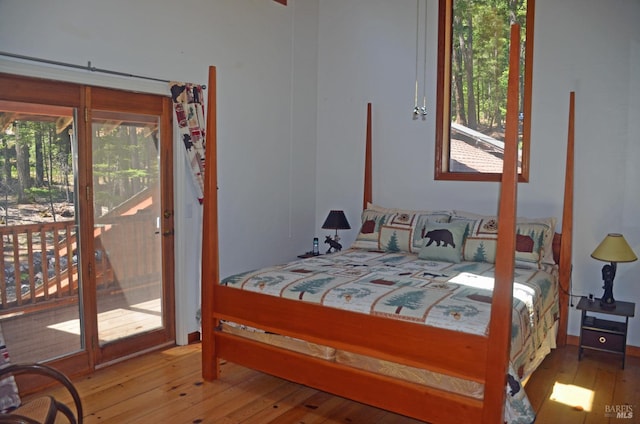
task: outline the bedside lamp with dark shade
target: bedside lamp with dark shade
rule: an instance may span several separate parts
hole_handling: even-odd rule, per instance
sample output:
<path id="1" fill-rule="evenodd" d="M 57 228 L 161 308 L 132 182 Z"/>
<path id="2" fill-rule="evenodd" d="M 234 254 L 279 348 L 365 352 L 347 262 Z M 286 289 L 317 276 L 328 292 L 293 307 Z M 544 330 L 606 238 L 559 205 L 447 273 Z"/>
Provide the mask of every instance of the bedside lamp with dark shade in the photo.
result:
<path id="1" fill-rule="evenodd" d="M 331 210 L 322 226 L 323 229 L 335 229 L 335 235 L 333 239 L 329 236 L 326 236 L 325 243 L 329 244 L 330 248 L 326 251 L 329 253 L 333 250 L 337 251 L 341 250 L 342 246 L 339 242 L 340 239 L 337 232 L 339 230 L 343 230 L 351 228 L 347 219 L 343 211 L 341 210 Z"/>
<path id="2" fill-rule="evenodd" d="M 611 263 L 603 266 L 602 271 L 602 276 L 604 283 L 604 293 L 600 301 L 601 307 L 613 310 L 616 306 L 613 294 L 613 281 L 615 277 L 617 265 L 618 262 L 632 262 L 638 259 L 622 234 L 610 233 L 605 238 L 592 253 L 591 257 L 598 260 Z"/>

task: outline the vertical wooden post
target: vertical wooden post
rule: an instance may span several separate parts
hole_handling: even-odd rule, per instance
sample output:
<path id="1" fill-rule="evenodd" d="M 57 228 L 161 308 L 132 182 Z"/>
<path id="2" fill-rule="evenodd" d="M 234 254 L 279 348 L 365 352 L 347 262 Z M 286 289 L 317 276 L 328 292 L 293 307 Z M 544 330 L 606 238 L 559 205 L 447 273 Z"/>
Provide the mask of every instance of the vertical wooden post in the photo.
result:
<path id="1" fill-rule="evenodd" d="M 485 386 L 482 424 L 497 424 L 503 422 L 508 366 L 510 357 L 513 293 L 513 280 L 515 260 L 515 236 L 517 208 L 517 188 L 518 174 L 517 167 L 518 145 L 518 105 L 520 26 L 514 23 L 511 28 L 507 106 L 503 168 L 499 207 L 498 234 L 493 294 L 485 376 Z"/>
<path id="2" fill-rule="evenodd" d="M 569 116 L 567 146 L 565 176 L 564 199 L 562 222 L 562 234 L 560 251 L 559 268 L 560 287 L 559 294 L 559 318 L 557 341 L 558 346 L 565 346 L 567 339 L 567 328 L 569 308 L 569 295 L 570 283 L 572 268 L 572 242 L 573 220 L 573 198 L 574 176 L 574 137 L 575 115 L 575 92 L 570 92 Z"/>
<path id="3" fill-rule="evenodd" d="M 368 102 L 367 107 L 366 136 L 365 159 L 364 188 L 363 203 L 363 211 L 367 208 L 368 203 L 372 202 L 372 111 L 372 104 Z"/>
<path id="4" fill-rule="evenodd" d="M 213 332 L 217 324 L 216 320 L 213 316 L 213 305 L 214 285 L 219 284 L 219 260 L 218 227 L 217 170 L 217 133 L 216 80 L 216 67 L 210 65 L 209 70 L 207 106 L 205 165 L 204 181 L 203 218 L 202 249 L 201 301 L 202 355 L 202 375 L 205 380 L 212 380 L 217 378 L 219 374 L 219 365 L 215 350 L 215 341 Z"/>

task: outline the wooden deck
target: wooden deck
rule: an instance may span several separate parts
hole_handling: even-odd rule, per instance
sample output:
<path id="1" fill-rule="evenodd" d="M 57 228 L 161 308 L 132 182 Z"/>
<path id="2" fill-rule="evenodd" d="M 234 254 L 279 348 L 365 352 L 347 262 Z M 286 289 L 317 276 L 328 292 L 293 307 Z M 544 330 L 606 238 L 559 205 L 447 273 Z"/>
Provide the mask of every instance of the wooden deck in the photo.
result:
<path id="1" fill-rule="evenodd" d="M 9 349 L 12 362 L 35 362 L 50 359 L 81 350 L 80 325 L 78 306 L 76 303 L 54 308 L 44 309 L 0 320 L 6 343 Z M 162 325 L 161 298 L 131 297 L 121 292 L 101 298 L 98 320 L 100 331 L 100 344 L 105 343 L 134 334 L 156 329 Z"/>

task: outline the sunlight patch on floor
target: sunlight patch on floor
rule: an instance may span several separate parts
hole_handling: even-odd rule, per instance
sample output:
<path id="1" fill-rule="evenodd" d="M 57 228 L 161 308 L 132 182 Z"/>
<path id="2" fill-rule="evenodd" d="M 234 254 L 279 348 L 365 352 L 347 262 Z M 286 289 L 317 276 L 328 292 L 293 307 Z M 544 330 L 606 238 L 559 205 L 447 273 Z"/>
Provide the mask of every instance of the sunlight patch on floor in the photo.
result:
<path id="1" fill-rule="evenodd" d="M 56 330 L 71 334 L 80 336 L 80 328 L 79 319 L 73 319 L 71 320 L 65 321 L 47 326 L 47 328 Z"/>
<path id="2" fill-rule="evenodd" d="M 591 411 L 594 398 L 594 391 L 579 386 L 568 384 L 564 384 L 557 382 L 554 385 L 550 400 L 558 402 L 580 410 Z"/>
<path id="3" fill-rule="evenodd" d="M 161 306 L 159 299 L 140 303 L 130 306 L 131 309 L 115 308 L 98 314 L 99 336 L 101 342 L 108 342 L 139 333 L 156 329 L 162 327 Z M 47 328 L 75 335 L 80 335 L 80 319 L 69 320 L 49 325 Z"/>
<path id="4" fill-rule="evenodd" d="M 161 304 L 160 299 L 154 299 L 152 300 L 131 305 L 131 308 L 135 309 L 146 310 L 152 312 L 156 312 L 160 313 L 161 311 Z"/>

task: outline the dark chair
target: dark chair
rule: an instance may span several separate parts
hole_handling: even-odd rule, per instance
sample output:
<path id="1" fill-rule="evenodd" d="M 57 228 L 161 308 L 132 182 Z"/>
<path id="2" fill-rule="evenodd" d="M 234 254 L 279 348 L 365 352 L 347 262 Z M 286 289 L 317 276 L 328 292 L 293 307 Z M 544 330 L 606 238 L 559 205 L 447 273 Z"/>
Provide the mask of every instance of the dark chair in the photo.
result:
<path id="1" fill-rule="evenodd" d="M 81 399 L 77 391 L 71 381 L 63 374 L 52 367 L 41 364 L 16 364 L 0 369 L 0 380 L 4 379 L 11 375 L 16 376 L 22 374 L 37 374 L 45 376 L 56 381 L 64 386 L 72 396 L 75 406 L 75 415 L 71 408 L 65 404 L 58 401 L 50 396 L 39 396 L 20 404 L 17 408 L 5 413 L 0 413 L 0 424 L 15 424 L 19 423 L 30 424 L 53 424 L 59 412 L 65 415 L 71 424 L 82 424 L 83 420 L 83 415 Z"/>

